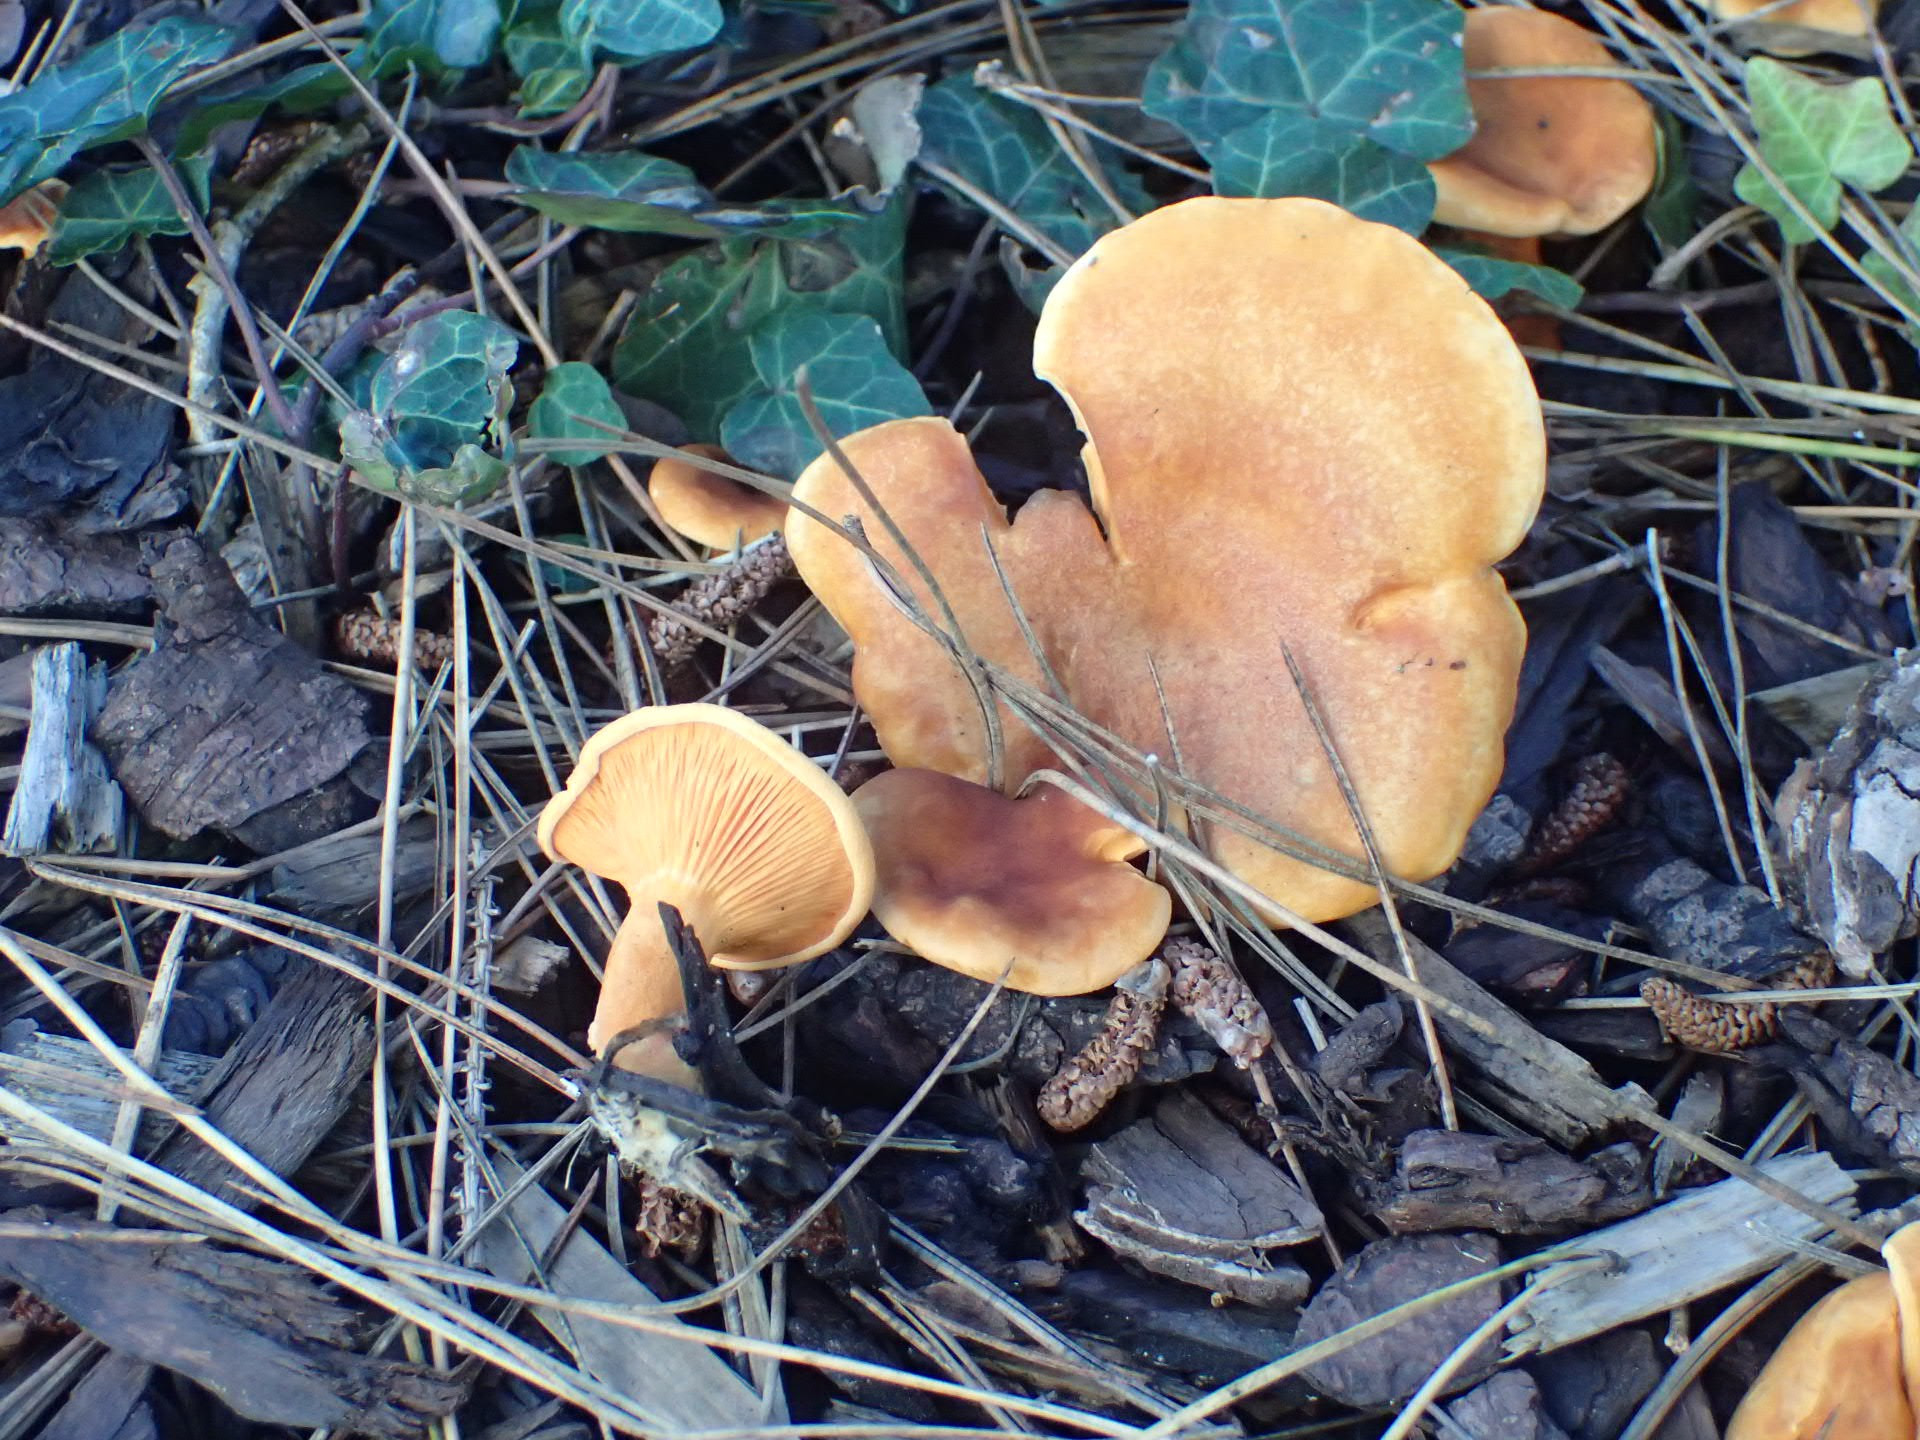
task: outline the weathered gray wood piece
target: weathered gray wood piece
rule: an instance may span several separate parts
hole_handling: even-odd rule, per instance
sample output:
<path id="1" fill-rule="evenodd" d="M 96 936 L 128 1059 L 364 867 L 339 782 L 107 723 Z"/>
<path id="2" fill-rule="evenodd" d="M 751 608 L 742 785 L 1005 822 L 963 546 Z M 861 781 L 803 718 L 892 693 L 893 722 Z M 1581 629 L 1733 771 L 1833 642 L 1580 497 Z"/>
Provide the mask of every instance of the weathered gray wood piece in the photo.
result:
<path id="1" fill-rule="evenodd" d="M 626 1328 L 533 1305 L 530 1313 L 561 1344 L 575 1349 L 581 1366 L 653 1418 L 652 1430 L 664 1434 L 703 1429 L 744 1430 L 782 1422 L 780 1412 L 765 1417 L 760 1399 L 749 1385 L 704 1343 L 705 1331 L 670 1320 L 667 1333 Z M 489 1226 L 474 1242 L 473 1258 L 480 1267 L 508 1283 L 528 1284 L 534 1275 L 533 1255 L 546 1256 L 567 1217 L 566 1209 L 535 1186 L 518 1194 L 508 1207 L 513 1229 L 504 1219 Z M 589 1235 L 577 1230 L 543 1268 L 549 1286 L 558 1296 L 642 1308 L 659 1304 L 656 1296 Z M 503 1155 L 494 1162 L 502 1183 L 510 1186 L 525 1172 Z"/>
<path id="2" fill-rule="evenodd" d="M 1576 1161 L 1540 1141 L 1426 1129 L 1409 1135 L 1403 1143 L 1393 1178 L 1372 1201 L 1373 1212 L 1397 1234 L 1480 1228 L 1508 1236 L 1583 1229 L 1639 1212 L 1651 1203 L 1644 1157 L 1630 1142 L 1607 1147 L 1586 1161 Z"/>
<path id="3" fill-rule="evenodd" d="M 330 1297 L 321 1282 L 298 1266 L 161 1233 L 141 1244 L 119 1227 L 26 1210 L 6 1212 L 10 1235 L 0 1250 L 0 1274 L 55 1306 L 116 1352 L 178 1371 L 209 1389 L 242 1416 L 274 1425 L 323 1426 L 401 1440 L 420 1435 L 427 1420 L 450 1413 L 466 1387 L 427 1368 L 358 1354 L 369 1327 L 368 1317 Z M 33 1223 L 54 1220 L 45 1239 L 30 1233 Z"/>
<path id="4" fill-rule="evenodd" d="M 1685 1304 L 1763 1272 L 1793 1255 L 1791 1242 L 1815 1240 L 1823 1232 L 1819 1223 L 1736 1178 L 1688 1192 L 1654 1210 L 1584 1236 L 1578 1244 L 1582 1253 L 1611 1255 L 1613 1264 L 1575 1274 L 1540 1292 L 1513 1327 L 1505 1346 L 1511 1356 L 1553 1350 Z M 1845 1215 L 1854 1214 L 1855 1181 L 1824 1151 L 1773 1157 L 1757 1167 L 1770 1177 Z"/>
<path id="5" fill-rule="evenodd" d="M 107 696 L 108 680 L 105 664 L 89 665 L 78 643 L 69 642 L 42 648 L 33 661 L 32 716 L 18 779 L 0 839 L 0 850 L 15 856 L 48 852 L 85 853 L 112 847 L 125 809 L 122 791 L 110 776 L 105 758 L 87 738 Z"/>
<path id="6" fill-rule="evenodd" d="M 28 1019 L 0 1028 L 0 1082 L 39 1108 L 105 1144 L 110 1141 L 120 1100 L 133 1097 L 120 1075 L 84 1040 L 42 1032 Z M 162 1051 L 154 1077 L 169 1094 L 184 1101 L 198 1091 L 217 1062 L 214 1058 L 181 1051 Z M 47 1153 L 49 1146 L 38 1130 L 0 1114 L 0 1138 L 7 1140 L 10 1152 Z M 144 1112 L 135 1150 L 142 1154 L 164 1135 L 171 1123 L 155 1111 Z"/>
<path id="7" fill-rule="evenodd" d="M 1324 1231 L 1324 1219 L 1313 1201 L 1193 1096 L 1179 1092 L 1161 1103 L 1153 1114 L 1092 1147 L 1084 1172 L 1089 1183 L 1086 1207 L 1074 1215 L 1080 1226 L 1122 1256 L 1153 1272 L 1255 1304 L 1282 1305 L 1304 1299 L 1309 1279 L 1302 1268 L 1275 1258 L 1270 1251 L 1310 1241 Z"/>

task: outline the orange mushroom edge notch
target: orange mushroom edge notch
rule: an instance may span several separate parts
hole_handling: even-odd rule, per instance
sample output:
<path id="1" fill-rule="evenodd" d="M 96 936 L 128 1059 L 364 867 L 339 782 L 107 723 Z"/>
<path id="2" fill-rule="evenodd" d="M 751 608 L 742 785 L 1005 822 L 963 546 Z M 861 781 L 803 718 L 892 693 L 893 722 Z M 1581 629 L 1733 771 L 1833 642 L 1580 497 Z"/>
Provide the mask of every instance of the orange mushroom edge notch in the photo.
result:
<path id="1" fill-rule="evenodd" d="M 1005 974 L 1008 989 L 1045 996 L 1081 994 L 1104 988 L 1154 952 L 1171 922 L 1170 894 L 1127 863 L 1146 848 L 1131 831 L 1108 822 L 1051 785 L 1041 783 L 1019 800 L 930 769 L 898 769 L 883 773 L 854 792 L 853 803 L 865 824 L 877 859 L 873 912 L 890 934 L 930 962 L 992 984 Z"/>
<path id="2" fill-rule="evenodd" d="M 1795 1324 L 1762 1370 L 1728 1424 L 1725 1440 L 1913 1440 L 1920 1411 L 1920 1225 L 1909 1225 L 1889 1236 L 1882 1249 L 1889 1269 L 1854 1278 L 1822 1298 Z"/>
<path id="3" fill-rule="evenodd" d="M 1437 188 L 1434 222 L 1488 235 L 1517 238 L 1591 235 L 1620 219 L 1649 193 L 1658 173 L 1658 134 L 1653 108 L 1629 81 L 1607 77 L 1541 74 L 1470 78 L 1466 86 L 1476 125 L 1474 137 L 1457 152 L 1428 166 Z M 1488 6 L 1467 11 L 1463 42 L 1466 70 L 1617 69 L 1619 64 L 1596 35 L 1570 20 L 1543 11 Z"/>
<path id="4" fill-rule="evenodd" d="M 751 719 L 717 705 L 693 704 L 645 708 L 614 722 L 589 739 L 566 786 L 542 811 L 537 836 L 544 852 L 623 885 L 631 903 L 606 960 L 601 996 L 587 1036 L 594 1053 L 603 1055 L 612 1039 L 645 1022 L 672 1019 L 686 1009 L 680 977 L 656 908 L 664 901 L 678 908 L 716 967 L 753 970 L 780 967 L 814 957 L 840 944 L 869 911 L 873 882 L 873 851 L 849 799 L 812 761 Z M 697 1083 L 663 1030 L 623 1048 L 615 1060 L 620 1067 L 689 1085 Z"/>
<path id="5" fill-rule="evenodd" d="M 957 432 L 942 419 L 892 421 L 846 438 L 842 449 L 938 582 L 973 654 L 1043 691 L 1058 683 L 1077 710 L 1143 754 L 1178 755 L 1186 778 L 1365 869 L 1348 805 L 1288 675 L 1286 649 L 1300 661 L 1392 873 L 1419 880 L 1447 867 L 1497 782 L 1525 635 L 1494 565 L 1522 540 L 1543 495 L 1545 448 L 1541 411 L 1524 361 L 1492 310 L 1417 240 L 1317 201 L 1201 198 L 1162 208 L 1100 239 L 1056 284 L 1037 327 L 1034 368 L 1068 398 L 1083 433 L 1092 507 L 1064 490 L 1036 493 L 1010 523 Z M 854 516 L 906 591 L 898 595 L 837 529 L 791 512 L 786 536 L 803 578 L 854 640 L 853 687 L 891 761 L 984 782 L 989 745 L 972 686 L 903 606 L 941 616 L 916 571 L 830 455 L 810 465 L 794 495 L 824 517 Z M 1215 859 L 1271 900 L 1271 918 L 1333 919 L 1375 903 L 1375 887 L 1219 825 L 1204 836 Z M 1047 742 L 1001 706 L 1002 774 L 1009 792 L 1054 760 Z M 1043 672 L 1001 587 L 1003 574 L 1048 661 Z"/>
<path id="6" fill-rule="evenodd" d="M 1797 0 L 1783 5 L 1777 0 L 1707 0 L 1706 8 L 1716 19 L 1731 22 L 1730 34 L 1744 48 L 1789 58 L 1829 52 L 1860 56 L 1871 55 L 1873 30 L 1880 0 Z"/>
<path id="7" fill-rule="evenodd" d="M 657 459 L 648 477 L 648 493 L 666 524 L 688 540 L 714 552 L 731 552 L 782 531 L 788 504 L 780 498 L 703 467 L 690 456 L 731 464 L 724 450 L 709 444 L 690 444 L 679 454 Z"/>

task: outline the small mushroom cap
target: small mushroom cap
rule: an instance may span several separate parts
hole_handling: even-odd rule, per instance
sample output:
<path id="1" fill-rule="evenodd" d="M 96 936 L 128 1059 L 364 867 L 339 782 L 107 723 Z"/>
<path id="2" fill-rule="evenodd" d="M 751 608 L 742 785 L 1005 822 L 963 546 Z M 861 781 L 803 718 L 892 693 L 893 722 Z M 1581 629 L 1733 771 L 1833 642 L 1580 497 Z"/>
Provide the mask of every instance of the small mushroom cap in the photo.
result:
<path id="1" fill-rule="evenodd" d="M 905 769 L 885 772 L 856 791 L 853 801 L 868 828 L 878 865 L 873 911 L 890 934 L 931 962 L 991 984 L 1007 972 L 1007 988 L 1037 995 L 1073 995 L 1102 989 L 1155 951 L 1171 919 L 1169 893 L 1125 862 L 1145 849 L 1139 839 L 1050 785 L 1041 785 L 1021 800 L 931 770 Z"/>
<path id="2" fill-rule="evenodd" d="M 1892 1277 L 1884 1271 L 1851 1280 L 1823 1298 L 1792 1329 L 1761 1372 L 1729 1423 L 1724 1440 L 1913 1440 L 1916 1422 L 1902 1373 L 1900 1321 Z"/>
<path id="3" fill-rule="evenodd" d="M 669 456 L 656 461 L 649 475 L 648 492 L 666 523 L 687 539 L 714 551 L 730 551 L 782 530 L 788 507 L 782 499 L 696 465 L 688 459 Z M 721 448 L 706 443 L 683 446 L 685 453 L 724 462 L 729 458 Z"/>
<path id="4" fill-rule="evenodd" d="M 542 812 L 537 834 L 543 851 L 623 884 L 636 907 L 676 904 L 718 967 L 747 969 L 771 968 L 813 957 L 837 945 L 868 912 L 873 882 L 873 851 L 848 797 L 813 762 L 754 720 L 719 705 L 692 704 L 644 708 L 609 725 L 589 740 L 565 788 Z"/>
<path id="5" fill-rule="evenodd" d="M 1610 78 L 1542 75 L 1468 80 L 1468 94 L 1476 122 L 1475 136 L 1460 151 L 1428 166 L 1437 186 L 1435 222 L 1505 236 L 1586 235 L 1611 225 L 1647 195 L 1656 177 L 1659 158 L 1654 110 L 1629 82 Z M 1467 11 L 1463 50 L 1468 71 L 1505 68 L 1614 68 L 1618 63 L 1594 34 L 1564 17 L 1530 9 L 1491 7 Z"/>
<path id="6" fill-rule="evenodd" d="M 1041 490 L 1009 521 L 956 430 L 940 418 L 893 421 L 845 438 L 843 449 L 939 583 L 972 651 L 1044 691 L 1056 680 L 1077 710 L 1142 752 L 1179 757 L 1184 774 L 1280 827 L 1356 859 L 1363 853 L 1345 799 L 1287 673 L 1286 651 L 1298 660 L 1347 766 L 1390 873 L 1422 879 L 1448 866 L 1498 780 L 1525 635 L 1494 564 L 1524 538 L 1543 491 L 1545 448 L 1541 411 L 1525 362 L 1493 311 L 1415 239 L 1318 201 L 1200 198 L 1169 205 L 1104 236 L 1061 278 L 1047 301 L 1035 340 L 1035 370 L 1067 396 L 1085 436 L 1091 505 L 1067 491 Z M 794 510 L 786 534 L 798 570 L 855 642 L 854 688 L 892 762 L 986 780 L 988 742 L 971 685 L 937 642 L 917 629 L 874 565 L 839 534 Z M 1376 889 L 1219 825 L 1207 838 L 1213 857 L 1274 902 L 1317 922 L 1377 903 Z M 807 467 L 794 494 L 826 517 L 860 517 L 868 540 L 930 617 L 942 614 L 889 532 L 829 455 Z M 1047 743 L 1005 706 L 999 721 L 1007 788 L 1054 762 Z M 1042 671 L 1005 594 L 1011 588 L 1048 663 Z"/>
<path id="7" fill-rule="evenodd" d="M 1920 1222 L 1901 1227 L 1883 1242 L 1882 1257 L 1887 1264 L 1899 1319 L 1901 1357 L 1908 1404 L 1920 1422 Z"/>
<path id="8" fill-rule="evenodd" d="M 1765 9 L 1766 15 L 1734 30 L 1736 38 L 1752 48 L 1776 55 L 1794 57 L 1836 50 L 1850 53 L 1864 48 L 1862 43 L 1871 35 L 1880 0 L 1798 0 L 1781 8 L 1775 0 L 1708 0 L 1707 8 L 1718 20 L 1741 21 Z"/>
<path id="9" fill-rule="evenodd" d="M 26 259 L 34 256 L 50 236 L 69 187 L 63 180 L 49 179 L 29 188 L 0 208 L 0 249 L 18 249 Z"/>

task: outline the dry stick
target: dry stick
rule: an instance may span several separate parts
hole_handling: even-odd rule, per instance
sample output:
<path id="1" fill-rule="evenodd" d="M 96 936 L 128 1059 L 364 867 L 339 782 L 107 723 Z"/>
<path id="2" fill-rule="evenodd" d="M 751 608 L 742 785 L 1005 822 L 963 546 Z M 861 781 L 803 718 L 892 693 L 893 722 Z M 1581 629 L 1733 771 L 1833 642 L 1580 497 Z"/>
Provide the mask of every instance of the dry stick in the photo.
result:
<path id="1" fill-rule="evenodd" d="M 1322 711 L 1291 648 L 1282 641 L 1282 655 L 1299 698 L 1330 767 L 1367 858 L 1382 909 L 1407 976 L 1418 982 L 1418 969 L 1407 941 L 1370 821 Z M 1430 1008 L 1416 997 L 1416 1011 L 1435 1081 L 1445 1128 L 1451 1132 L 1459 1129 L 1458 1111 L 1442 1044 Z"/>
<path id="2" fill-rule="evenodd" d="M 191 916 L 182 914 L 176 918 L 155 971 L 152 993 L 141 1019 L 133 1053 L 134 1062 L 150 1075 L 155 1071 L 160 1055 L 168 1011 L 184 966 L 186 941 L 191 928 Z M 131 1155 L 138 1132 L 142 1109 L 138 1100 L 130 1098 L 120 1103 L 109 1142 L 115 1150 Z M 113 1222 L 120 1197 L 117 1188 L 108 1182 L 100 1192 L 96 1214 L 101 1224 Z"/>
<path id="3" fill-rule="evenodd" d="M 1750 831 L 1768 893 L 1777 907 L 1783 903 L 1782 892 L 1766 834 L 1758 785 L 1752 761 L 1748 719 L 1750 701 L 1741 642 L 1734 620 L 1730 576 L 1730 535 L 1732 520 L 1729 492 L 1730 467 L 1728 453 L 1723 447 L 1716 455 L 1716 502 L 1719 512 L 1715 564 L 1722 635 L 1733 684 L 1734 746 L 1739 761 Z"/>

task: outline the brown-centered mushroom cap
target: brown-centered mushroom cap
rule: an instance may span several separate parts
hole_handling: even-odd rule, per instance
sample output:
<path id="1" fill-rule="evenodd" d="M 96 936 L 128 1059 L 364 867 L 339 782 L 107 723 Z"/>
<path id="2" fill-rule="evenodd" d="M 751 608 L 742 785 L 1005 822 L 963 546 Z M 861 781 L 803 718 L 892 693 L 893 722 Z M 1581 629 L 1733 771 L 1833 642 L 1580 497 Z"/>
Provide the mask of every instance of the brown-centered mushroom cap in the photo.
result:
<path id="1" fill-rule="evenodd" d="M 1169 893 L 1126 863 L 1145 848 L 1138 838 L 1048 784 L 1019 800 L 932 770 L 905 769 L 886 772 L 860 788 L 852 798 L 872 841 L 877 867 L 872 909 L 887 931 L 927 960 L 990 983 L 1007 973 L 1007 988 L 1040 995 L 1072 995 L 1102 989 L 1155 951 L 1171 919 Z"/>
<path id="2" fill-rule="evenodd" d="M 845 439 L 844 450 L 940 582 L 972 651 L 1045 690 L 1055 676 L 1080 712 L 1242 806 L 1354 858 L 1362 854 L 1344 799 L 1287 673 L 1283 645 L 1299 660 L 1351 774 L 1389 870 L 1416 879 L 1446 868 L 1498 779 L 1525 630 L 1492 565 L 1522 539 L 1543 493 L 1545 434 L 1526 363 L 1489 307 L 1415 239 L 1317 201 L 1206 198 L 1166 206 L 1102 238 L 1057 282 L 1038 325 L 1034 367 L 1070 399 L 1085 435 L 1092 508 L 1066 491 L 1040 491 L 1009 522 L 953 428 L 938 418 L 890 422 Z M 894 763 L 985 780 L 988 746 L 972 689 L 941 648 L 914 625 L 872 564 L 837 533 L 793 511 L 786 535 L 800 573 L 854 639 L 854 688 Z M 1213 856 L 1277 903 L 1318 921 L 1374 903 L 1376 890 L 1215 825 L 1207 836 Z M 822 457 L 799 479 L 794 496 L 829 517 L 852 515 L 929 616 L 940 615 L 912 568 L 831 457 Z M 1047 745 L 1004 706 L 1000 716 L 1007 788 L 1054 761 Z M 988 544 L 1048 658 L 1044 677 L 1008 604 Z"/>
<path id="3" fill-rule="evenodd" d="M 1734 35 L 1751 48 L 1789 58 L 1835 50 L 1850 52 L 1861 50 L 1872 31 L 1880 0 L 1800 0 L 1780 7 L 1775 0 L 1707 0 L 1707 8 L 1718 20 L 1744 21 L 1762 11 L 1767 13 L 1735 28 Z"/>
<path id="4" fill-rule="evenodd" d="M 1920 1412 L 1920 1225 L 1907 1225 L 1884 1241 L 1882 1255 L 1889 1269 L 1856 1278 L 1823 1297 L 1795 1325 L 1770 1358 L 1729 1423 L 1725 1440 L 1912 1440 Z"/>
<path id="5" fill-rule="evenodd" d="M 645 708 L 608 725 L 588 742 L 565 788 L 542 811 L 537 837 L 545 852 L 618 882 L 628 891 L 631 908 L 610 953 L 589 1041 L 598 1053 L 621 1031 L 684 1009 L 678 977 L 656 910 L 661 901 L 677 906 L 717 967 L 767 969 L 811 958 L 841 942 L 868 912 L 874 861 L 864 830 L 847 797 L 813 762 L 752 720 L 717 705 L 692 704 Z M 675 1070 L 671 1047 L 665 1036 L 622 1051 L 627 1068 Z"/>
<path id="6" fill-rule="evenodd" d="M 1600 77 L 1541 75 L 1468 79 L 1468 93 L 1476 124 L 1475 136 L 1460 151 L 1428 166 L 1437 186 L 1436 223 L 1512 237 L 1591 234 L 1614 222 L 1646 196 L 1657 175 L 1658 157 L 1655 115 L 1649 103 L 1627 81 Z M 1464 59 L 1469 71 L 1509 68 L 1616 68 L 1617 63 L 1595 34 L 1560 16 L 1530 9 L 1492 7 L 1469 10 L 1465 18 Z"/>
<path id="7" fill-rule="evenodd" d="M 685 538 L 714 551 L 730 551 L 782 530 L 788 508 L 784 500 L 701 467 L 686 458 L 666 456 L 656 461 L 649 475 L 648 492 L 666 523 Z M 726 463 L 729 457 L 718 446 L 694 443 L 683 448 L 686 453 Z"/>

